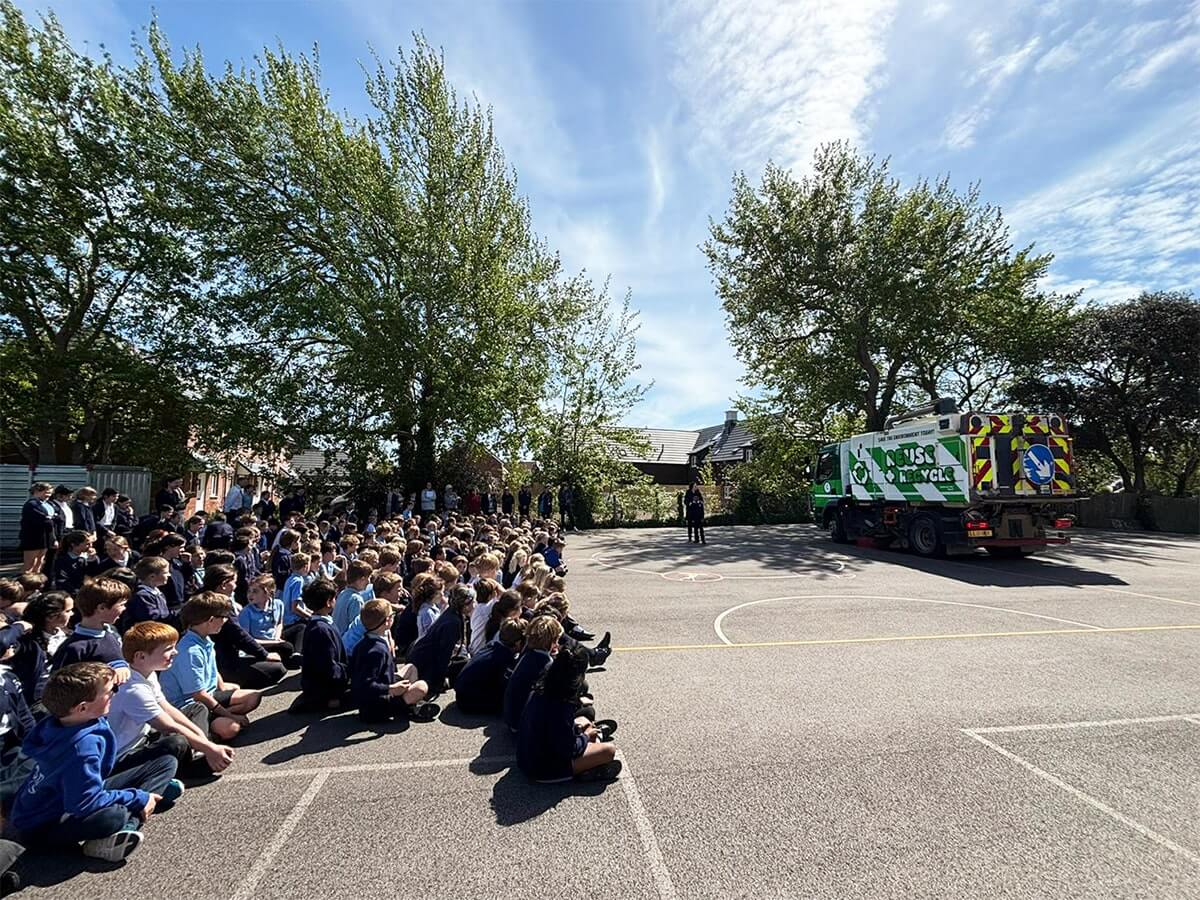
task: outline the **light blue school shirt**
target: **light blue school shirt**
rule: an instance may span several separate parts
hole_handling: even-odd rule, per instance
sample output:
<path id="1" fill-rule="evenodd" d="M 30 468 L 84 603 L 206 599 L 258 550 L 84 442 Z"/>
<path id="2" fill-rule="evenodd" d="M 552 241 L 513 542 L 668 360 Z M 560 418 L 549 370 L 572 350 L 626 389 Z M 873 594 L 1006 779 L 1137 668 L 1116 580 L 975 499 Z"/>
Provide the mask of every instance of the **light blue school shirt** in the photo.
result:
<path id="1" fill-rule="evenodd" d="M 261 609 L 251 603 L 246 605 L 241 611 L 238 617 L 238 621 L 242 628 L 258 640 L 272 640 L 276 639 L 275 627 L 282 621 L 284 608 L 282 599 L 275 598 L 268 601 L 265 607 Z"/>
<path id="2" fill-rule="evenodd" d="M 176 643 L 177 655 L 168 669 L 160 673 L 159 679 L 164 695 L 172 705 L 179 707 L 189 702 L 197 691 L 214 692 L 218 684 L 218 673 L 214 646 L 211 639 L 190 630 Z"/>
<path id="3" fill-rule="evenodd" d="M 346 587 L 338 594 L 333 611 L 332 623 L 340 635 L 344 636 L 367 601 L 365 591 L 360 592 L 350 587 Z"/>
<path id="4" fill-rule="evenodd" d="M 302 617 L 295 612 L 295 605 L 302 600 L 304 584 L 303 576 L 292 574 L 288 578 L 284 586 L 280 601 L 283 608 L 283 622 L 285 626 L 304 621 Z"/>

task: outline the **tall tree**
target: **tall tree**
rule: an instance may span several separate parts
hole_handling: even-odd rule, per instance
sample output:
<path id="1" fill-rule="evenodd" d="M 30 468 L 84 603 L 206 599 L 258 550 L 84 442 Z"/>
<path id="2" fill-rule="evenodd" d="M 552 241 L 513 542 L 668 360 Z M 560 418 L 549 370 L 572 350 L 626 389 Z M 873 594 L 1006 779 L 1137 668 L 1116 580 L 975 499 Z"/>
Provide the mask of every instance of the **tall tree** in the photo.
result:
<path id="1" fill-rule="evenodd" d="M 209 315 L 199 285 L 210 275 L 199 263 L 188 200 L 173 177 L 173 158 L 158 138 L 157 117 L 137 100 L 136 74 L 117 69 L 109 58 L 93 60 L 73 50 L 54 16 L 46 17 L 41 28 L 31 28 L 10 0 L 0 0 L 0 337 L 7 359 L 25 366 L 27 393 L 6 378 L 5 400 L 25 399 L 20 415 L 5 418 L 5 438 L 32 463 L 82 463 L 95 457 L 102 423 L 88 413 L 104 392 L 133 379 L 126 402 L 153 393 L 157 369 L 173 367 L 185 351 L 197 351 L 195 326 Z"/>
<path id="2" fill-rule="evenodd" d="M 1200 301 L 1186 292 L 1147 293 L 1120 304 L 1088 307 L 1077 314 L 1064 342 L 1063 358 L 1050 377 L 1033 378 L 1018 386 L 1014 394 L 1025 403 L 1061 410 L 1071 420 L 1079 450 L 1099 453 L 1113 464 L 1126 490 L 1142 495 L 1155 489 L 1181 497 L 1193 490 L 1200 465 L 1200 313 Z"/>
<path id="3" fill-rule="evenodd" d="M 555 307 L 564 313 L 556 339 L 546 390 L 546 399 L 527 435 L 542 478 L 548 484 L 570 484 L 578 494 L 581 521 L 586 524 L 601 513 L 605 499 L 615 498 L 627 508 L 646 508 L 646 493 L 651 490 L 649 479 L 625 459 L 633 452 L 645 453 L 648 449 L 637 431 L 621 424 L 651 386 L 637 383 L 636 337 L 640 324 L 627 296 L 617 308 L 610 301 L 606 285 L 599 290 L 582 274 L 557 285 L 553 294 Z"/>
<path id="4" fill-rule="evenodd" d="M 1023 358 L 1039 356 L 1037 350 L 1008 359 L 1012 343 L 1001 324 L 1016 316 L 1015 310 L 1052 312 L 1062 305 L 1040 297 L 1035 286 L 1051 257 L 1035 255 L 1030 248 L 1014 251 L 999 211 L 981 202 L 977 185 L 960 194 L 944 178 L 934 182 L 921 179 L 906 189 L 889 174 L 887 162 L 856 154 L 847 144 L 835 143 L 817 149 L 811 173 L 799 178 L 770 163 L 757 190 L 740 174 L 734 178 L 732 197 L 724 221 L 712 223 L 704 248 L 727 316 L 732 343 L 772 408 L 790 418 L 828 417 L 834 412 L 864 416 L 866 428 L 879 429 L 896 409 L 955 384 L 965 400 L 975 399 L 985 381 L 993 384 L 1012 373 L 955 372 L 966 349 L 983 368 L 1002 358 L 1014 373 Z"/>
<path id="5" fill-rule="evenodd" d="M 161 35 L 151 33 L 155 63 L 180 124 L 174 136 L 205 177 L 218 185 L 210 211 L 212 227 L 221 234 L 219 252 L 238 263 L 230 295 L 246 331 L 244 364 L 258 367 L 261 389 L 289 402 L 276 412 L 304 423 L 306 433 L 342 443 L 365 443 L 399 452 L 402 476 L 416 482 L 432 477 L 437 450 L 504 430 L 510 410 L 532 404 L 541 394 L 553 315 L 547 294 L 558 263 L 532 231 L 527 209 L 492 131 L 490 115 L 475 103 L 460 102 L 445 76 L 443 59 L 421 39 L 393 65 L 378 63 L 366 81 L 374 113 L 362 124 L 330 111 L 316 59 L 265 50 L 258 74 L 228 69 L 216 78 L 194 52 L 177 68 Z M 263 341 L 272 353 L 255 355 Z"/>

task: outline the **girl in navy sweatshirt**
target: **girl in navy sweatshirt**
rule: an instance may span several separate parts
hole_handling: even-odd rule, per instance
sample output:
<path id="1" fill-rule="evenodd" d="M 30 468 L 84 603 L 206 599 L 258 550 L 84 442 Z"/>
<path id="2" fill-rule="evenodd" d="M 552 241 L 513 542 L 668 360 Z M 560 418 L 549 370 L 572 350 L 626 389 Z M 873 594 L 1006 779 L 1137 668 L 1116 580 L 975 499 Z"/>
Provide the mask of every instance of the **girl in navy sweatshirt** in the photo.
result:
<path id="1" fill-rule="evenodd" d="M 465 637 L 465 625 L 475 607 L 475 591 L 467 585 L 456 585 L 450 592 L 447 609 L 437 618 L 424 635 L 415 642 L 406 659 L 416 667 L 420 678 L 427 683 L 431 695 L 435 696 L 445 689 L 448 677 L 452 688 L 457 673 L 466 664 L 467 656 L 463 648 Z"/>
<path id="2" fill-rule="evenodd" d="M 527 776 L 538 782 L 559 782 L 582 776 L 590 780 L 611 780 L 619 774 L 622 764 L 615 759 L 616 745 L 604 739 L 608 737 L 584 717 L 576 716 L 577 702 L 581 684 L 588 667 L 587 650 L 577 645 L 562 647 L 535 687 L 523 711 L 517 741 L 517 764 Z"/>

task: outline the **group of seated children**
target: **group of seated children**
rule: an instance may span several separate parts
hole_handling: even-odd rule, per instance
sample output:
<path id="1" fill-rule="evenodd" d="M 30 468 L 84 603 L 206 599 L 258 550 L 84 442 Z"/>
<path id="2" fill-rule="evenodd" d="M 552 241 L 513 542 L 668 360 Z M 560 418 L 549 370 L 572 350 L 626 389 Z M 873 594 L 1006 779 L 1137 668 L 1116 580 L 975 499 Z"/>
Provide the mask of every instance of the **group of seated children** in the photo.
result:
<path id="1" fill-rule="evenodd" d="M 313 522 L 294 512 L 285 523 L 219 521 L 183 530 L 150 529 L 135 552 L 125 537 L 108 533 L 98 554 L 88 540 L 67 539 L 50 578 L 34 571 L 0 585 L 0 700 L 0 808 L 4 815 L 4 839 L 25 847 L 81 846 L 87 856 L 119 862 L 138 849 L 146 820 L 178 803 L 186 779 L 221 773 L 235 760 L 229 743 L 248 725 L 265 689 L 299 667 L 301 691 L 291 711 L 320 714 L 354 707 L 365 722 L 430 721 L 441 713 L 435 699 L 452 688 L 462 713 L 502 717 L 516 736 L 518 765 L 533 780 L 614 779 L 621 769 L 612 740 L 616 722 L 597 719 L 585 673 L 610 655 L 609 634 L 588 648 L 595 636 L 572 618 L 565 592 L 564 544 L 554 525 L 493 515 L 371 522 L 371 532 L 359 535 L 354 523 L 334 517 Z M 227 546 L 205 547 L 205 531 L 216 523 Z"/>

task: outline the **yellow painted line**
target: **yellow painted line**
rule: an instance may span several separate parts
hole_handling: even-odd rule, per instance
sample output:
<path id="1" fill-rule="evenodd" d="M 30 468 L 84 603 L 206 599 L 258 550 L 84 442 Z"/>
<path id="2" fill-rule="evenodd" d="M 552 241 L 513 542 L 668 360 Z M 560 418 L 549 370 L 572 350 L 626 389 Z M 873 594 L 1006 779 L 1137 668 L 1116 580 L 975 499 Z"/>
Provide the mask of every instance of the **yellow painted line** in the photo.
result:
<path id="1" fill-rule="evenodd" d="M 756 648 L 835 645 L 948 640 L 1084 634 L 1109 634 L 1171 631 L 1200 630 L 1200 624 L 1162 625 L 1099 628 L 1057 629 L 972 633 L 929 634 L 829 639 L 817 639 L 734 643 L 730 644 L 717 643 L 615 647 L 613 651 L 630 652 Z"/>

